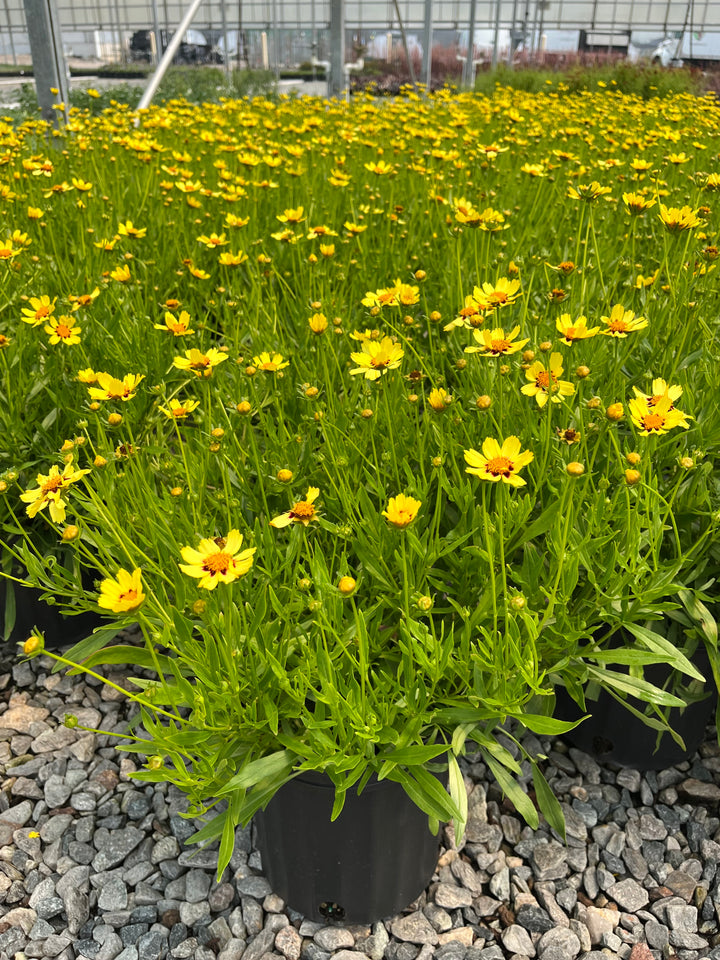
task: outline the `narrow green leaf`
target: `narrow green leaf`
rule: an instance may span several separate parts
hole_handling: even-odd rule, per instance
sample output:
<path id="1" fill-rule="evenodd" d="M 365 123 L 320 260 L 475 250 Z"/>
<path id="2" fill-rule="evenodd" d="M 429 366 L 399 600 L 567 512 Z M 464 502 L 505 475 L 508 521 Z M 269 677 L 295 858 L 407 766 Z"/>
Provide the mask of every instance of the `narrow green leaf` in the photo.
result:
<path id="1" fill-rule="evenodd" d="M 499 762 L 485 749 L 481 747 L 481 752 L 486 762 L 502 790 L 528 824 L 532 829 L 537 829 L 539 822 L 538 812 L 529 797 L 511 776 L 504 766 Z"/>
<path id="2" fill-rule="evenodd" d="M 533 782 L 538 805 L 549 825 L 566 841 L 566 827 L 563 813 L 560 804 L 535 761 L 531 759 Z"/>
<path id="3" fill-rule="evenodd" d="M 457 761 L 454 755 L 450 755 L 448 762 L 448 778 L 450 795 L 461 813 L 461 817 L 455 819 L 455 841 L 458 846 L 461 843 L 467 821 L 468 809 L 468 799 L 463 776 Z"/>
<path id="4" fill-rule="evenodd" d="M 287 750 L 281 750 L 253 761 L 246 765 L 238 774 L 233 777 L 222 787 L 216 791 L 218 795 L 224 795 L 241 788 L 246 789 L 253 786 L 261 781 L 271 777 L 276 777 L 281 774 L 289 773 L 292 768 L 293 759 Z"/>

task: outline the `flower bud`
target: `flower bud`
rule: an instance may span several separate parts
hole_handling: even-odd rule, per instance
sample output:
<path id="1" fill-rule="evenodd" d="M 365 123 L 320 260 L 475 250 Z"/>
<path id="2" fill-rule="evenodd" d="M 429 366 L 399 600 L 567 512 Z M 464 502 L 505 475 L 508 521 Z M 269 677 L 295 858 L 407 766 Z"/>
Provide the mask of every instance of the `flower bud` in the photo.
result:
<path id="1" fill-rule="evenodd" d="M 197 599 L 192 605 L 191 609 L 195 615 L 200 616 L 204 614 L 207 606 L 207 602 L 202 599 Z"/>
<path id="2" fill-rule="evenodd" d="M 108 417 L 108 424 L 111 426 L 117 426 L 121 423 L 123 418 L 121 414 L 117 413 L 111 413 Z"/>
<path id="3" fill-rule="evenodd" d="M 416 279 L 420 281 L 424 280 L 426 277 L 426 271 L 422 270 L 423 269 L 418 269 L 415 273 L 414 275 L 415 279 Z"/>
<path id="4" fill-rule="evenodd" d="M 635 466 L 639 463 L 641 459 L 641 455 L 636 452 L 631 452 L 626 455 L 626 460 L 631 466 Z"/>
<path id="5" fill-rule="evenodd" d="M 641 477 L 639 471 L 632 469 L 626 469 L 625 472 L 625 478 L 627 485 L 635 485 L 640 481 Z"/>
<path id="6" fill-rule="evenodd" d="M 298 588 L 301 590 L 306 591 L 310 589 L 312 582 L 309 578 L 302 578 L 298 580 Z"/>
<path id="7" fill-rule="evenodd" d="M 78 725 L 78 718 L 74 715 L 70 714 L 66 714 L 63 721 L 64 726 L 69 729 L 75 729 Z"/>
<path id="8" fill-rule="evenodd" d="M 373 414 L 373 410 L 369 408 L 365 408 L 361 411 L 361 415 L 364 419 L 368 419 L 372 418 Z"/>
<path id="9" fill-rule="evenodd" d="M 38 634 L 33 634 L 23 643 L 23 652 L 28 655 L 41 652 L 44 647 L 44 638 Z"/>
<path id="10" fill-rule="evenodd" d="M 435 323 L 440 321 L 442 318 L 442 314 L 438 311 L 432 311 L 429 316 L 430 321 Z"/>
<path id="11" fill-rule="evenodd" d="M 492 400 L 490 396 L 486 395 L 482 395 L 477 398 L 476 402 L 476 406 L 479 410 L 483 411 L 487 410 L 491 406 Z"/>
<path id="12" fill-rule="evenodd" d="M 567 464 L 566 469 L 567 474 L 572 477 L 578 477 L 582 476 L 585 470 L 584 466 L 581 462 L 574 461 Z"/>
<path id="13" fill-rule="evenodd" d="M 551 350 L 553 345 L 551 341 L 544 341 L 539 344 L 539 350 L 545 353 Z"/>
<path id="14" fill-rule="evenodd" d="M 8 484 L 3 480 L 4 481 L 0 481 L 0 493 L 5 493 L 8 489 Z"/>
<path id="15" fill-rule="evenodd" d="M 146 766 L 149 770 L 157 770 L 161 769 L 163 765 L 163 759 L 159 756 L 155 755 L 148 758 Z"/>
<path id="16" fill-rule="evenodd" d="M 617 421 L 621 420 L 624 414 L 624 409 L 622 403 L 613 403 L 608 406 L 606 410 L 606 415 L 609 420 L 613 421 Z"/>
<path id="17" fill-rule="evenodd" d="M 79 535 L 79 528 L 75 525 L 67 525 L 64 529 L 62 533 L 62 537 L 63 541 L 69 542 L 75 540 Z"/>
<path id="18" fill-rule="evenodd" d="M 338 583 L 338 589 L 342 595 L 350 595 L 355 590 L 356 584 L 356 580 L 349 576 L 342 576 Z"/>
<path id="19" fill-rule="evenodd" d="M 93 464 L 96 468 L 101 468 L 107 465 L 107 461 L 103 456 L 97 455 L 94 459 Z"/>
<path id="20" fill-rule="evenodd" d="M 524 362 L 529 363 L 533 361 L 535 357 L 535 351 L 531 349 L 527 349 L 522 352 L 521 356 Z"/>
<path id="21" fill-rule="evenodd" d="M 258 369 L 254 366 L 250 365 L 245 368 L 245 372 L 248 377 L 251 377 L 255 375 Z"/>
<path id="22" fill-rule="evenodd" d="M 178 497 L 182 495 L 184 489 L 180 486 L 175 486 L 170 489 L 170 495 L 174 497 Z"/>
<path id="23" fill-rule="evenodd" d="M 433 598 L 424 594 L 423 596 L 419 597 L 417 601 L 417 605 L 420 610 L 424 612 L 428 612 L 432 609 L 433 605 Z"/>
<path id="24" fill-rule="evenodd" d="M 314 386 L 309 386 L 304 390 L 304 394 L 307 398 L 312 399 L 316 398 L 318 396 L 319 392 L 318 388 Z"/>
<path id="25" fill-rule="evenodd" d="M 524 609 L 526 605 L 526 601 L 524 597 L 520 595 L 516 595 L 511 598 L 509 602 L 511 607 L 516 610 L 520 610 Z"/>
<path id="26" fill-rule="evenodd" d="M 236 406 L 236 411 L 242 415 L 248 415 L 251 411 L 251 404 L 245 400 L 240 402 Z"/>
<path id="27" fill-rule="evenodd" d="M 679 463 L 682 468 L 688 470 L 693 468 L 695 464 L 693 458 L 685 456 L 680 458 Z"/>
<path id="28" fill-rule="evenodd" d="M 579 379 L 583 379 L 590 375 L 590 368 L 584 365 L 581 365 L 576 368 L 576 375 Z"/>

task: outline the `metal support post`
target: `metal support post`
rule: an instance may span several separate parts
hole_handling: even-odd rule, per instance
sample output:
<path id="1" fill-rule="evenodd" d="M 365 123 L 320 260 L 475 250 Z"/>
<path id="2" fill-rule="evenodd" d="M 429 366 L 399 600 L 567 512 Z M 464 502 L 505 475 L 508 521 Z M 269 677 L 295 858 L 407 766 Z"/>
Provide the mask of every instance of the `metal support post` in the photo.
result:
<path id="1" fill-rule="evenodd" d="M 471 0 L 470 7 L 470 16 L 468 36 L 468 45 L 466 58 L 463 71 L 463 86 L 467 88 L 474 86 L 474 75 L 475 71 L 474 64 L 474 41 L 476 17 L 476 0 Z"/>
<path id="2" fill-rule="evenodd" d="M 38 101 L 44 119 L 57 125 L 59 110 L 55 106 L 60 103 L 64 104 L 64 118 L 67 119 L 68 90 L 68 74 L 62 44 L 61 28 L 55 0 L 24 0 L 25 13 Z"/>
<path id="3" fill-rule="evenodd" d="M 495 16 L 492 60 L 492 71 L 496 70 L 498 65 L 499 45 L 499 37 L 501 13 L 501 0 L 496 0 L 495 9 Z"/>
<path id="4" fill-rule="evenodd" d="M 202 0 L 193 0 L 172 38 L 138 104 L 138 111 L 148 107 L 182 40 L 201 4 Z M 139 118 L 136 118 L 136 125 L 139 125 Z M 26 4 L 31 0 L 25 0 Z"/>
<path id="5" fill-rule="evenodd" d="M 157 66 L 162 56 L 162 39 L 160 27 L 157 0 L 152 0 L 153 33 L 154 33 L 155 43 L 154 62 Z"/>
<path id="6" fill-rule="evenodd" d="M 223 65 L 226 81 L 229 81 L 231 68 L 228 50 L 228 22 L 225 4 L 225 0 L 220 0 L 222 29 L 224 41 Z"/>
<path id="7" fill-rule="evenodd" d="M 423 51 L 423 58 L 422 75 L 425 86 L 428 91 L 431 89 L 432 67 L 433 20 L 433 7 L 432 0 L 425 0 L 424 5 Z"/>
<path id="8" fill-rule="evenodd" d="M 342 93 L 344 81 L 345 43 L 345 5 L 343 0 L 330 0 L 330 74 L 328 86 L 328 97 L 339 97 Z"/>

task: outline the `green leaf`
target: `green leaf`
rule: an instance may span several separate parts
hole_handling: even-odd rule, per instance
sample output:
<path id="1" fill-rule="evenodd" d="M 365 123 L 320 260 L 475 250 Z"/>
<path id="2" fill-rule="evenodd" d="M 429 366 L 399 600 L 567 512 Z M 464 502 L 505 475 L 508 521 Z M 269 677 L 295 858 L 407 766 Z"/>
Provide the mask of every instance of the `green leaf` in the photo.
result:
<path id="1" fill-rule="evenodd" d="M 118 622 L 110 625 L 106 628 L 97 629 L 94 633 L 80 641 L 64 654 L 65 659 L 71 660 L 77 663 L 81 663 L 87 658 L 111 642 L 120 631 L 126 628 L 126 624 Z M 64 664 L 57 663 L 54 668 L 54 672 L 64 668 Z"/>
<path id="2" fill-rule="evenodd" d="M 400 783 L 403 788 L 413 802 L 430 817 L 434 817 L 443 823 L 455 818 L 461 819 L 461 813 L 456 804 L 432 775 L 420 768 L 413 771 L 414 776 L 401 768 L 396 767 L 388 774 L 387 779 Z M 428 785 L 426 777 L 433 783 Z"/>
<path id="3" fill-rule="evenodd" d="M 642 679 L 630 677 L 624 674 L 619 674 L 612 671 L 599 669 L 587 664 L 588 677 L 596 680 L 602 687 L 612 687 L 646 702 L 673 707 L 685 707 L 685 701 L 673 695 Z"/>
<path id="4" fill-rule="evenodd" d="M 486 748 L 481 748 L 482 755 L 502 790 L 528 824 L 532 829 L 537 829 L 539 822 L 538 813 L 529 796 L 525 793 L 517 782 L 511 776 L 505 767 L 492 756 Z"/>
<path id="5" fill-rule="evenodd" d="M 649 649 L 665 656 L 666 661 L 673 667 L 694 678 L 701 681 L 705 679 L 699 671 L 670 640 L 652 631 L 637 624 L 625 624 L 626 628 Z"/>
<path id="6" fill-rule="evenodd" d="M 224 795 L 238 789 L 246 789 L 251 787 L 263 780 L 283 774 L 289 773 L 293 764 L 293 756 L 286 750 L 281 750 L 248 763 L 238 774 L 233 777 L 223 786 L 216 791 L 217 795 Z"/>
<path id="7" fill-rule="evenodd" d="M 447 752 L 448 748 L 447 744 L 440 744 L 436 745 L 412 745 L 384 752 L 378 755 L 377 759 L 398 764 L 403 764 L 411 766 L 424 764 Z"/>
<path id="8" fill-rule="evenodd" d="M 467 819 L 468 811 L 468 799 L 463 776 L 457 761 L 454 755 L 450 755 L 448 762 L 448 778 L 450 795 L 460 811 L 461 817 L 455 819 L 455 841 L 458 846 L 461 843 Z"/>
<path id="9" fill-rule="evenodd" d="M 573 729 L 587 717 L 583 717 L 576 721 L 563 721 L 548 716 L 524 713 L 508 713 L 508 716 L 513 717 L 519 721 L 531 731 L 543 735 L 560 735 Z"/>
<path id="10" fill-rule="evenodd" d="M 538 805 L 549 825 L 566 841 L 566 828 L 564 816 L 560 804 L 535 761 L 531 758 L 533 781 Z"/>

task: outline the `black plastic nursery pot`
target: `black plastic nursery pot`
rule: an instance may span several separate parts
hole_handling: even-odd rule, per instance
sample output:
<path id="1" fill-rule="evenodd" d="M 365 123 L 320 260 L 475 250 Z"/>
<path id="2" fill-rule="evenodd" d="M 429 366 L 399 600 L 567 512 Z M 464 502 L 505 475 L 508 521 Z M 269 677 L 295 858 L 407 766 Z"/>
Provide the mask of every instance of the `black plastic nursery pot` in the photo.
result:
<path id="1" fill-rule="evenodd" d="M 602 689 L 596 701 L 586 700 L 587 711 L 591 716 L 562 737 L 569 743 L 601 761 L 608 761 L 642 771 L 665 769 L 691 757 L 702 743 L 717 702 L 717 692 L 714 686 L 708 655 L 704 647 L 699 647 L 691 660 L 706 679 L 706 696 L 701 700 L 690 703 L 685 709 L 671 708 L 668 720 L 673 730 L 681 736 L 685 744 L 685 750 L 667 733 L 663 733 L 656 749 L 658 732 L 645 724 Z M 563 688 L 557 688 L 555 717 L 564 720 L 576 720 L 582 713 L 576 703 Z M 669 677 L 670 668 L 662 663 L 645 667 L 645 678 L 661 688 Z M 633 698 L 630 702 L 637 708 L 642 708 L 642 704 Z"/>
<path id="2" fill-rule="evenodd" d="M 336 821 L 330 822 L 335 790 L 331 780 L 322 774 L 304 773 L 282 787 L 264 810 L 255 815 L 258 848 L 261 854 L 263 870 L 275 893 L 283 898 L 289 907 L 316 922 L 368 923 L 397 913 L 414 901 L 430 882 L 438 859 L 440 838 L 429 831 L 427 816 L 409 798 L 400 785 L 394 782 L 371 780 L 359 796 L 352 790 L 348 791 L 343 810 Z"/>
<path id="3" fill-rule="evenodd" d="M 103 622 L 102 616 L 91 611 L 76 615 L 67 616 L 60 613 L 57 607 L 49 605 L 40 599 L 42 594 L 40 590 L 11 582 L 11 588 L 14 594 L 15 612 L 14 623 L 6 642 L 11 644 L 25 641 L 36 628 L 45 634 L 45 647 L 53 649 L 71 645 L 91 634 L 93 630 Z M 4 626 L 6 619 L 6 606 L 8 583 L 4 578 L 0 578 L 0 627 Z"/>

